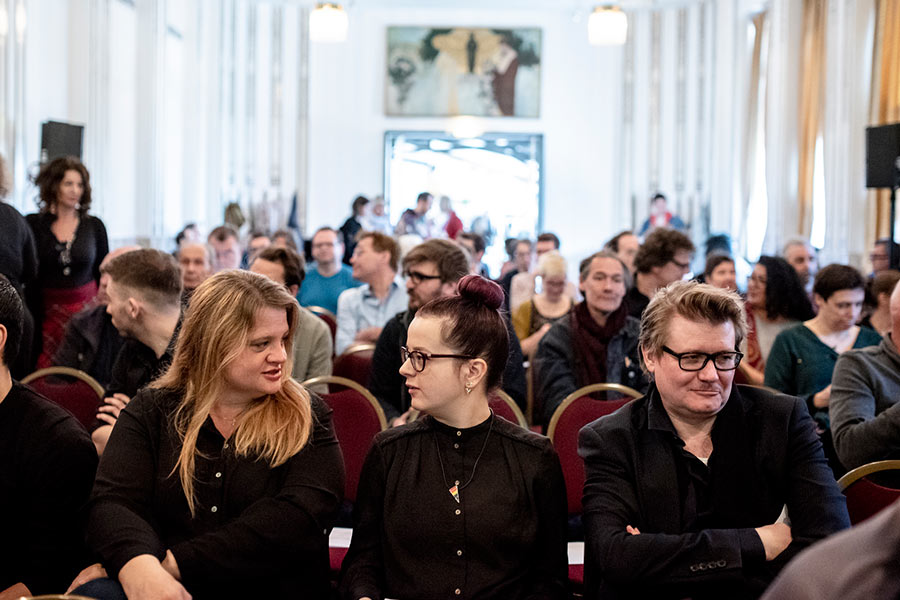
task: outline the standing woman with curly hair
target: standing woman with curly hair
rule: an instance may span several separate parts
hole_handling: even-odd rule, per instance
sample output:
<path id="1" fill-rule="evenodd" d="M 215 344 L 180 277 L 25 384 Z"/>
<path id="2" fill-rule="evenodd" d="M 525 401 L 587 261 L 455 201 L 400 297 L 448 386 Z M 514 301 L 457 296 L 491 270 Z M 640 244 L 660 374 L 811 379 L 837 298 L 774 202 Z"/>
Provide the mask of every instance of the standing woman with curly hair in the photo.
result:
<path id="1" fill-rule="evenodd" d="M 38 202 L 39 212 L 27 215 L 27 220 L 34 234 L 39 261 L 38 284 L 30 299 L 41 334 L 41 350 L 38 360 L 38 368 L 50 366 L 52 357 L 60 344 L 69 318 L 82 309 L 96 294 L 100 276 L 99 265 L 108 252 L 108 239 L 105 227 L 100 219 L 88 214 L 91 203 L 91 189 L 88 171 L 77 157 L 59 157 L 42 166 L 34 181 L 39 190 Z"/>
<path id="2" fill-rule="evenodd" d="M 100 599 L 151 600 L 161 598 L 286 598 L 318 600 L 327 597 L 329 565 L 328 534 L 343 494 L 344 468 L 329 409 L 318 397 L 313 397 L 291 377 L 293 338 L 296 333 L 300 307 L 284 287 L 266 277 L 245 271 L 225 270 L 198 285 L 186 313 L 170 367 L 164 375 L 137 394 L 120 415 L 102 457 L 94 487 L 87 530 L 87 543 L 103 562 L 84 570 L 72 587 L 88 582 L 74 593 Z"/>

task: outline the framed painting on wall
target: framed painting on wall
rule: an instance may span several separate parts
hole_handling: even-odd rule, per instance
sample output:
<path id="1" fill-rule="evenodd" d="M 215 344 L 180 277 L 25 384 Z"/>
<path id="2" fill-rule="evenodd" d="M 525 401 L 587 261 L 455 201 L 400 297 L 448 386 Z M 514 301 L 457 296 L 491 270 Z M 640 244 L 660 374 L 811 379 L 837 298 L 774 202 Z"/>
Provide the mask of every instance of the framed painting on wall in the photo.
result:
<path id="1" fill-rule="evenodd" d="M 436 28 L 403 26 L 387 28 L 386 114 L 392 116 L 447 116 L 466 115 L 482 117 L 508 116 L 534 118 L 539 116 L 540 96 L 541 30 L 537 28 L 504 29 L 494 28 Z"/>

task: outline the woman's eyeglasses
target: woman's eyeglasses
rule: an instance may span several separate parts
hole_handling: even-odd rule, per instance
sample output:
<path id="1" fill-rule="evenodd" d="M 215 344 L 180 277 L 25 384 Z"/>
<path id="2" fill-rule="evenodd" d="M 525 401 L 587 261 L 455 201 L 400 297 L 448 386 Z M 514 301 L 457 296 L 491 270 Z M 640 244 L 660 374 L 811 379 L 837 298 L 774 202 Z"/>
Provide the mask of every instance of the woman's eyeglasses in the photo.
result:
<path id="1" fill-rule="evenodd" d="M 452 354 L 427 354 L 420 351 L 410 351 L 406 346 L 401 346 L 401 355 L 403 362 L 409 361 L 411 365 L 416 372 L 422 372 L 426 365 L 427 361 L 431 359 L 444 358 L 471 359 L 475 357 Z"/>

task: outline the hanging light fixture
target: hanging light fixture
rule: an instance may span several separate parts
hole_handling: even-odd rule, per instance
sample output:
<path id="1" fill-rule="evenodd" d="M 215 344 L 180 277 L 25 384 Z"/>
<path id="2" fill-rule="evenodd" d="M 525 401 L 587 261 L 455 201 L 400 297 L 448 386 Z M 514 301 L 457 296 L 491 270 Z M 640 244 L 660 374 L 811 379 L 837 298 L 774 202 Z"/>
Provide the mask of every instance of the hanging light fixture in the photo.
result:
<path id="1" fill-rule="evenodd" d="M 591 45 L 607 46 L 616 45 L 625 45 L 628 27 L 627 16 L 618 6 L 597 6 L 588 18 L 588 38 Z"/>
<path id="2" fill-rule="evenodd" d="M 309 18 L 310 40 L 314 42 L 324 42 L 329 43 L 346 41 L 348 29 L 348 17 L 346 11 L 337 3 L 318 3 Z"/>

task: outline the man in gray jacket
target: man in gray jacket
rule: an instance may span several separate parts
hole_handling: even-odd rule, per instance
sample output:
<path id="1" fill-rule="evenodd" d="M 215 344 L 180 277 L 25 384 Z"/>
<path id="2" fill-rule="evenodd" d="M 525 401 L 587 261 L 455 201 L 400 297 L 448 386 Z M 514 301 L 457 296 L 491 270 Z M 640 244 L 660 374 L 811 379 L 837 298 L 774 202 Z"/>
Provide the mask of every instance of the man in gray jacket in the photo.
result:
<path id="1" fill-rule="evenodd" d="M 879 345 L 847 351 L 838 358 L 833 376 L 830 403 L 830 416 L 834 442 L 838 456 L 845 467 L 851 469 L 873 461 L 896 458 L 900 458 L 900 356 L 895 341 L 900 338 L 900 286 L 896 286 L 890 298 L 891 329 Z"/>
<path id="2" fill-rule="evenodd" d="M 544 424 L 548 424 L 555 410 L 570 393 L 583 386 L 594 383 L 621 383 L 642 392 L 646 390 L 648 383 L 640 368 L 638 344 L 640 321 L 628 314 L 628 307 L 623 300 L 632 283 L 630 271 L 615 254 L 608 251 L 600 251 L 581 261 L 579 286 L 585 300 L 574 307 L 570 315 L 556 322 L 542 338 L 534 359 L 536 397 L 543 407 Z"/>

